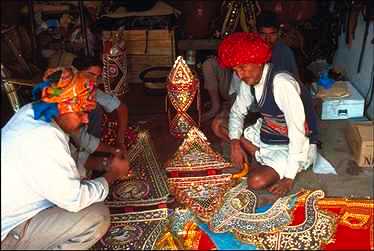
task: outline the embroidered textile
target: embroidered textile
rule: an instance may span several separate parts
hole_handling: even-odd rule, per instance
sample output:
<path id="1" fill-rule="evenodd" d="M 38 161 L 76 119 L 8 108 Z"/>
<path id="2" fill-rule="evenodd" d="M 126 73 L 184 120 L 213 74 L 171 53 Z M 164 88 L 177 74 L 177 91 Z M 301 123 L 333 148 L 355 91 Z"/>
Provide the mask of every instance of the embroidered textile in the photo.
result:
<path id="1" fill-rule="evenodd" d="M 104 113 L 101 128 L 102 126 L 102 133 L 101 142 L 112 146 L 116 146 L 117 144 L 117 139 L 118 123 L 115 118 L 113 118 L 110 113 L 108 117 L 108 115 Z M 125 143 L 128 149 L 134 144 L 137 142 L 137 134 L 139 130 L 139 128 L 138 127 L 134 127 L 128 126 L 128 128 L 123 132 L 125 136 L 124 139 L 125 139 Z"/>
<path id="2" fill-rule="evenodd" d="M 106 93 L 118 96 L 122 95 L 126 92 L 128 88 L 127 81 L 127 63 L 126 50 L 124 42 L 124 31 L 103 31 L 103 69 L 104 89 Z"/>
<path id="3" fill-rule="evenodd" d="M 246 235 L 242 233 L 236 232 L 235 233 L 238 238 L 246 243 L 255 244 L 258 249 L 275 249 L 277 250 L 282 249 L 292 250 L 296 249 L 309 250 L 320 250 L 322 245 L 330 242 L 335 231 L 336 217 L 330 213 L 319 210 L 316 206 L 317 200 L 324 197 L 324 192 L 320 189 L 309 194 L 305 202 L 305 219 L 301 224 L 288 226 L 285 227 L 279 231 L 273 232 L 264 232 L 254 235 Z"/>
<path id="4" fill-rule="evenodd" d="M 192 127 L 187 134 L 187 135 L 183 142 L 179 147 L 177 151 L 170 160 L 165 163 L 165 168 L 168 172 L 175 171 L 197 171 L 211 169 L 221 169 L 231 166 L 221 155 L 217 153 L 211 148 L 210 144 L 207 140 L 206 136 L 196 127 Z"/>
<path id="5" fill-rule="evenodd" d="M 138 135 L 137 143 L 135 144 L 129 149 L 128 154 L 131 170 L 133 174 L 127 179 L 113 186 L 109 197 L 106 202 L 107 205 L 111 207 L 138 206 L 146 206 L 155 205 L 167 202 L 167 199 L 169 195 L 169 191 L 167 185 L 165 172 L 161 168 L 154 150 L 153 144 L 147 131 L 140 131 Z"/>
<path id="6" fill-rule="evenodd" d="M 179 243 L 170 232 L 166 232 L 162 237 L 160 237 L 155 246 L 155 249 L 158 250 L 180 250 L 182 249 Z"/>
<path id="7" fill-rule="evenodd" d="M 174 136 L 178 138 L 184 137 L 192 126 L 200 126 L 200 107 L 199 80 L 195 77 L 183 58 L 180 55 L 176 60 L 171 71 L 168 76 L 167 93 L 166 108 L 168 113 L 169 127 L 170 133 Z M 197 101 L 198 121 L 197 123 L 188 115 L 187 110 L 191 105 L 195 98 L 196 97 Z M 174 109 L 176 113 L 173 119 L 171 118 L 172 108 Z M 172 106 L 167 106 L 169 100 Z"/>
<path id="8" fill-rule="evenodd" d="M 197 223 L 197 219 L 195 218 L 193 213 L 188 209 L 175 208 L 173 215 L 170 218 L 171 231 L 174 236 L 176 236 L 181 243 L 181 246 L 186 250 L 207 250 L 216 249 L 214 244 L 206 233 L 200 229 Z"/>
<path id="9" fill-rule="evenodd" d="M 247 181 L 243 181 L 227 192 L 223 198 L 224 202 L 223 206 L 215 213 L 209 224 L 210 229 L 216 233 L 220 233 L 229 231 L 246 235 L 258 234 L 264 232 L 273 232 L 283 228 L 289 224 L 292 220 L 290 213 L 296 199 L 296 195 L 286 196 L 278 199 L 270 209 L 262 213 L 255 213 L 255 209 L 257 200 L 255 194 L 251 191 L 247 189 Z"/>
<path id="10" fill-rule="evenodd" d="M 221 32 L 221 36 L 223 37 L 228 35 L 235 31 L 240 20 L 240 25 L 243 31 L 248 32 L 256 32 L 256 16 L 261 12 L 261 8 L 258 1 L 250 0 L 225 0 L 222 4 L 222 8 L 226 10 L 226 15 L 222 27 Z"/>
<path id="11" fill-rule="evenodd" d="M 322 250 L 339 250 L 343 249 L 348 250 L 374 250 L 374 203 L 372 199 L 353 199 L 340 197 L 338 198 L 325 198 L 318 200 L 317 205 L 319 209 L 332 213 L 337 214 L 338 219 L 334 239 L 329 243 L 322 246 Z M 304 218 L 303 212 L 304 210 L 304 201 L 309 192 L 307 192 L 299 200 L 298 198 L 297 207 L 293 212 L 294 223 L 301 222 Z"/>
<path id="12" fill-rule="evenodd" d="M 115 214 L 111 215 L 111 226 L 106 234 L 95 247 L 95 249 L 104 250 L 150 250 L 155 249 L 157 243 L 164 235 L 168 230 L 168 209 L 159 209 L 133 213 Z"/>
<path id="13" fill-rule="evenodd" d="M 203 177 L 194 177 L 172 178 L 168 178 L 170 191 L 173 193 L 177 201 L 185 205 L 193 211 L 201 220 L 205 222 L 209 221 L 212 216 L 217 209 L 221 206 L 224 194 L 229 188 L 231 184 L 231 174 L 222 174 L 220 175 L 215 175 Z"/>

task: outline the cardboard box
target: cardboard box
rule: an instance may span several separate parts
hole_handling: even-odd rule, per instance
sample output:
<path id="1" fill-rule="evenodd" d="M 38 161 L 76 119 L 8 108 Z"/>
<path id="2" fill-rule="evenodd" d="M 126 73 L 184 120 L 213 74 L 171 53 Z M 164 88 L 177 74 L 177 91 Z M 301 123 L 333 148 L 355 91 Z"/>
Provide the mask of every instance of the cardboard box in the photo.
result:
<path id="1" fill-rule="evenodd" d="M 356 122 L 350 123 L 347 129 L 346 133 L 347 141 L 351 148 L 353 155 L 354 160 L 357 162 L 358 166 L 365 167 L 374 167 L 374 121 L 367 121 L 365 122 Z"/>
<path id="2" fill-rule="evenodd" d="M 361 94 L 356 90 L 350 82 L 347 82 L 347 88 L 351 95 L 347 97 L 339 98 L 324 98 L 322 101 L 321 109 L 317 109 L 317 112 L 320 113 L 321 120 L 335 120 L 353 118 L 362 117 L 364 114 L 364 107 L 365 101 Z"/>

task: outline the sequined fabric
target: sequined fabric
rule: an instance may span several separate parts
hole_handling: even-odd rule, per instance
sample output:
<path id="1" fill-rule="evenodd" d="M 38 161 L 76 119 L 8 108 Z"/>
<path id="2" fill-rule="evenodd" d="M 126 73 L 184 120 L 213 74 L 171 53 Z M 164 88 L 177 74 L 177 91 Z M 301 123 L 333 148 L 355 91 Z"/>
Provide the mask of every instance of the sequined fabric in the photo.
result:
<path id="1" fill-rule="evenodd" d="M 261 11 L 260 5 L 259 5 L 258 1 L 250 0 L 224 0 L 221 8 L 225 10 L 226 14 L 222 27 L 221 32 L 222 37 L 229 35 L 235 31 L 239 23 L 243 31 L 248 32 L 256 32 L 256 17 Z"/>
<path id="2" fill-rule="evenodd" d="M 255 209 L 257 200 L 255 195 L 252 191 L 248 190 L 246 181 L 243 181 L 227 192 L 223 198 L 224 202 L 223 206 L 215 213 L 209 224 L 211 230 L 217 233 L 227 232 L 228 231 L 245 235 L 249 235 L 258 234 L 262 232 L 271 232 L 282 229 L 289 224 L 292 220 L 290 213 L 295 201 L 296 195 L 292 195 L 280 198 L 273 205 L 270 209 L 263 213 L 255 213 Z"/>
<path id="3" fill-rule="evenodd" d="M 176 200 L 192 210 L 203 222 L 208 222 L 213 215 L 216 210 L 220 207 L 223 201 L 223 197 L 226 191 L 230 188 L 231 184 L 231 174 L 222 174 L 220 175 L 215 175 L 203 177 L 194 177 L 172 178 L 168 178 L 170 191 L 174 194 Z"/>
<path id="4" fill-rule="evenodd" d="M 165 164 L 165 168 L 168 172 L 177 171 L 197 171 L 211 169 L 221 169 L 232 166 L 221 155 L 217 153 L 211 148 L 210 144 L 204 134 L 197 128 L 193 127 L 188 133 L 186 137 L 172 158 L 168 160 Z"/>
<path id="5" fill-rule="evenodd" d="M 178 138 L 184 137 L 192 126 L 199 126 L 200 120 L 199 87 L 199 80 L 195 77 L 183 58 L 180 55 L 176 60 L 173 67 L 168 76 L 167 93 L 167 98 L 166 102 L 169 122 L 169 130 L 172 135 Z M 196 123 L 187 112 L 188 109 L 191 105 L 195 98 L 196 97 L 197 101 L 198 121 Z M 167 106 L 169 100 L 172 106 Z M 174 117 L 172 119 L 172 113 L 175 113 Z"/>
<path id="6" fill-rule="evenodd" d="M 336 231 L 333 240 L 322 246 L 322 250 L 374 250 L 374 201 L 371 199 L 361 199 L 338 197 L 331 197 L 318 200 L 317 205 L 319 209 L 331 213 L 336 214 L 338 218 L 337 222 Z M 305 218 L 303 214 L 305 199 L 310 192 L 305 192 L 305 196 L 300 197 L 297 202 L 296 208 L 293 212 L 294 223 L 301 222 Z"/>
<path id="7" fill-rule="evenodd" d="M 171 232 L 178 239 L 181 246 L 179 246 L 185 250 L 207 250 L 216 249 L 214 244 L 207 235 L 207 234 L 200 229 L 198 225 L 198 221 L 195 217 L 191 210 L 183 208 L 176 208 L 170 218 Z"/>
<path id="8" fill-rule="evenodd" d="M 165 171 L 161 167 L 158 161 L 149 133 L 146 131 L 142 131 L 138 133 L 137 142 L 129 149 L 128 154 L 132 174 L 129 179 L 123 181 L 112 186 L 110 196 L 105 203 L 111 207 L 145 206 L 156 205 L 166 203 L 169 195 Z"/>
<path id="9" fill-rule="evenodd" d="M 235 233 L 238 239 L 250 244 L 255 244 L 258 249 L 270 249 L 277 250 L 281 249 L 292 250 L 298 249 L 299 250 L 320 250 L 323 244 L 325 244 L 331 241 L 335 232 L 336 220 L 336 216 L 330 213 L 319 210 L 316 206 L 317 200 L 324 197 L 324 191 L 318 190 L 309 194 L 305 203 L 305 219 L 302 223 L 295 225 L 287 226 L 278 231 L 272 232 L 263 232 L 253 235 L 247 235 L 242 233 L 236 232 Z"/>
<path id="10" fill-rule="evenodd" d="M 120 96 L 127 92 L 128 87 L 127 84 L 127 63 L 126 50 L 124 42 L 124 31 L 103 31 L 103 69 L 104 89 L 106 93 L 118 96 Z"/>
<path id="11" fill-rule="evenodd" d="M 157 243 L 168 231 L 169 225 L 167 209 L 157 209 L 155 210 L 151 210 L 133 213 L 115 214 L 111 215 L 111 226 L 106 234 L 95 247 L 96 250 L 150 250 L 155 249 Z"/>
<path id="12" fill-rule="evenodd" d="M 117 141 L 118 123 L 116 119 L 112 117 L 110 113 L 109 116 L 105 113 L 104 112 L 101 126 L 102 130 L 102 136 L 100 140 L 105 144 L 110 145 L 114 147 L 117 146 Z M 124 139 L 125 139 L 125 143 L 128 149 L 134 144 L 137 142 L 137 135 L 139 131 L 139 127 L 135 126 L 128 126 L 128 128 L 123 132 L 125 136 Z"/>

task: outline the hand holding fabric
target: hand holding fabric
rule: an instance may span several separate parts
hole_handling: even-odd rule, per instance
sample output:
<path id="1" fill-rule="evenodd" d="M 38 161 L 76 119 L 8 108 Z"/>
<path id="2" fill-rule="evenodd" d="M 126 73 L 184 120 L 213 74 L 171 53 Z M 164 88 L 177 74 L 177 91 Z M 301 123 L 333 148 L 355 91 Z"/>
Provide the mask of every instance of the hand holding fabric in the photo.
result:
<path id="1" fill-rule="evenodd" d="M 247 162 L 247 157 L 245 151 L 241 148 L 239 140 L 232 140 L 231 143 L 231 160 L 233 164 L 235 167 L 239 167 L 243 166 L 243 162 Z"/>
<path id="2" fill-rule="evenodd" d="M 128 160 L 124 158 L 120 158 L 116 156 L 114 156 L 111 161 L 110 168 L 104 177 L 105 177 L 109 184 L 111 184 L 115 181 L 117 180 L 121 180 L 127 177 L 128 176 L 129 168 L 129 164 Z"/>

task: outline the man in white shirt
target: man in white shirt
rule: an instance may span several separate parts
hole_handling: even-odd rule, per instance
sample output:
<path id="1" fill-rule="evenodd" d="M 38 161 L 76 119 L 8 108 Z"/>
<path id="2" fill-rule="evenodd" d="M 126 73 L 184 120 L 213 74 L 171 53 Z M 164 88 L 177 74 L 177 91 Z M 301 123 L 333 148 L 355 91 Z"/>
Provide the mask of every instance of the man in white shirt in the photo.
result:
<path id="1" fill-rule="evenodd" d="M 2 249 L 87 249 L 94 245 L 106 232 L 110 224 L 109 210 L 102 202 L 108 194 L 110 185 L 116 180 L 126 176 L 128 171 L 128 162 L 118 156 L 112 157 L 111 168 L 101 177 L 90 180 L 81 180 L 76 164 L 71 155 L 69 147 L 69 134 L 79 130 L 80 126 L 88 122 L 88 112 L 95 108 L 95 84 L 96 78 L 91 74 L 82 72 L 74 73 L 70 70 L 65 69 L 55 81 L 50 80 L 42 82 L 34 88 L 33 93 L 38 101 L 25 105 L 15 114 L 2 129 L 1 134 L 1 245 Z"/>
<path id="2" fill-rule="evenodd" d="M 229 137 L 231 141 L 231 158 L 234 165 L 240 166 L 247 160 L 246 153 L 251 154 L 253 161 L 248 177 L 248 185 L 250 189 L 258 190 L 265 188 L 277 196 L 283 196 L 292 188 L 294 178 L 299 171 L 304 170 L 314 163 L 316 158 L 316 144 L 318 140 L 318 133 L 315 115 L 310 103 L 305 102 L 305 89 L 289 73 L 273 71 L 271 64 L 267 63 L 271 57 L 271 50 L 267 43 L 257 34 L 241 32 L 232 34 L 224 39 L 218 50 L 219 62 L 223 67 L 232 68 L 242 81 L 239 93 L 230 111 L 229 126 Z M 244 128 L 243 124 L 244 118 L 249 110 L 255 108 L 261 113 L 261 118 L 252 126 Z"/>

